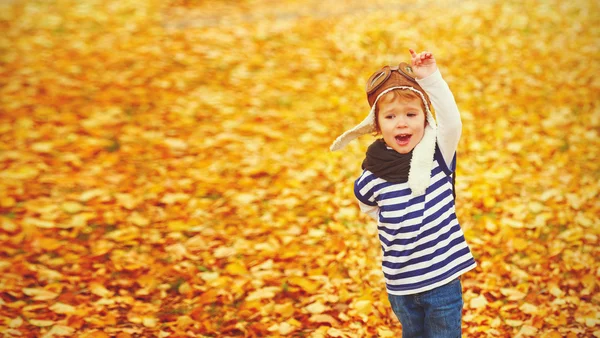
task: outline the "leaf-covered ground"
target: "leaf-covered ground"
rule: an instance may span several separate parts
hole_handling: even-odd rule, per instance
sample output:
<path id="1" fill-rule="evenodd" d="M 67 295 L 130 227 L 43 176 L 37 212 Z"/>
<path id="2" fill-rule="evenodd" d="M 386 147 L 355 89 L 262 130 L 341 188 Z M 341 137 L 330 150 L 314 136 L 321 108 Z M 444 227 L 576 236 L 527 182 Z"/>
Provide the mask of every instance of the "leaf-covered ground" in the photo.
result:
<path id="1" fill-rule="evenodd" d="M 458 155 L 457 198 L 458 216 L 480 266 L 462 278 L 465 302 L 463 328 L 466 337 L 600 337 L 600 160 L 600 4 L 596 1 L 413 1 L 400 4 L 395 1 L 252 1 L 14 0 L 0 2 L 0 323 L 0 331 L 7 337 L 192 337 L 197 336 L 398 337 L 402 329 L 389 308 L 380 267 L 380 250 L 374 222 L 359 212 L 351 190 L 371 136 L 365 136 L 338 154 L 327 151 L 332 139 L 364 118 L 368 108 L 363 89 L 366 78 L 380 66 L 407 60 L 407 48 L 433 51 L 461 109 L 464 127 Z"/>

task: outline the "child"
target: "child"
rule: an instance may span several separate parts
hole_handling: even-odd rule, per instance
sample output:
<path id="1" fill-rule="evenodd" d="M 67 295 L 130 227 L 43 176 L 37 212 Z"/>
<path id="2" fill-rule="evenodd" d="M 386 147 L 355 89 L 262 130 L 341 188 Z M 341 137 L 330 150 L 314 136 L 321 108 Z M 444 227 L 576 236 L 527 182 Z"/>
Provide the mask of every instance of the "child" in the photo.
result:
<path id="1" fill-rule="evenodd" d="M 456 167 L 456 151 L 462 128 L 460 115 L 452 93 L 438 70 L 435 59 L 430 52 L 416 53 L 410 49 L 412 67 L 405 63 L 392 67 L 386 66 L 371 76 L 367 83 L 366 92 L 371 111 L 362 122 L 336 139 L 331 147 L 332 151 L 339 150 L 353 139 L 365 134 L 375 132 L 382 137 L 369 146 L 362 165 L 363 171 L 353 187 L 361 210 L 378 221 L 378 231 L 383 253 L 382 266 L 391 307 L 402 324 L 403 337 L 460 337 L 463 303 L 460 276 L 475 267 L 476 263 L 466 242 L 455 213 L 452 175 Z M 435 121 L 430 110 L 432 103 L 439 125 Z"/>

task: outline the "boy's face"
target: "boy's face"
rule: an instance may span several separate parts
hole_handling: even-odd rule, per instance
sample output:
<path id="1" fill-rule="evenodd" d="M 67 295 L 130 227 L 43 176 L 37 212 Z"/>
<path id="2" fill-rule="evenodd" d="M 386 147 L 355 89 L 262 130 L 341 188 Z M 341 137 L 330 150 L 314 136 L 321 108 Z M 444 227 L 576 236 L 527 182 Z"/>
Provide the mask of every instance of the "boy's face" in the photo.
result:
<path id="1" fill-rule="evenodd" d="M 391 101 L 378 102 L 379 107 L 378 122 L 384 140 L 387 145 L 402 154 L 409 153 L 423 138 L 425 126 L 425 116 L 421 104 L 421 100 L 417 98 L 411 99 L 404 99 L 398 97 Z"/>

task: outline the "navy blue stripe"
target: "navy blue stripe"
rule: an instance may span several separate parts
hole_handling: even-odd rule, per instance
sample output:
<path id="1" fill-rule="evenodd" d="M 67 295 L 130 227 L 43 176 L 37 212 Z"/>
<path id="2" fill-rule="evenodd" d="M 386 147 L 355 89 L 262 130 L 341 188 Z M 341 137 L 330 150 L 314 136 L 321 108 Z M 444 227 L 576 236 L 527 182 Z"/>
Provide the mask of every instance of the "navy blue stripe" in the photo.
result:
<path id="1" fill-rule="evenodd" d="M 388 199 L 410 195 L 412 191 L 410 188 L 406 188 L 400 190 L 388 192 L 379 195 L 379 199 L 382 201 Z M 444 183 L 448 181 L 448 177 L 443 177 L 433 184 L 428 187 L 425 194 L 429 194 L 435 191 L 444 185 Z M 441 170 L 438 165 L 432 172 L 432 177 L 438 174 Z M 422 195 L 418 198 L 424 198 L 425 195 Z M 373 189 L 377 191 L 379 189 Z M 386 187 L 388 186 L 390 185 L 386 185 Z"/>
<path id="2" fill-rule="evenodd" d="M 424 268 L 402 273 L 394 274 L 384 274 L 387 280 L 396 280 L 408 278 L 423 275 L 430 272 L 441 269 L 457 259 L 462 256 L 467 255 L 471 252 L 468 247 L 466 247 L 454 253 L 442 261 L 434 264 L 430 266 Z"/>
<path id="3" fill-rule="evenodd" d="M 384 257 L 400 257 L 409 256 L 415 252 L 419 252 L 432 247 L 439 242 L 449 238 L 451 234 L 460 231 L 460 226 L 461 225 L 457 224 L 450 229 L 450 230 L 445 233 L 440 235 L 439 237 L 428 242 L 422 244 L 418 246 L 411 250 L 397 251 L 394 250 L 384 251 Z"/>
<path id="4" fill-rule="evenodd" d="M 434 167 L 431 172 L 431 176 L 429 177 L 433 177 L 442 171 L 442 169 L 439 165 L 435 167 Z"/>
<path id="5" fill-rule="evenodd" d="M 403 216 L 391 218 L 387 218 L 380 214 L 380 222 L 384 223 L 388 223 L 397 224 L 408 220 L 416 217 L 423 216 L 425 208 L 417 211 L 403 215 Z M 444 213 L 450 209 L 454 205 L 454 201 L 452 198 L 447 204 L 443 206 L 437 211 L 431 215 L 426 217 L 421 223 L 426 223 L 431 222 L 440 217 Z M 449 190 L 445 192 L 446 196 L 452 193 Z"/>
<path id="6" fill-rule="evenodd" d="M 441 168 L 447 175 L 451 175 L 453 171 L 450 167 L 449 169 L 437 143 L 436 141 L 436 145 L 434 154 L 434 158 L 438 163 Z M 455 167 L 456 163 L 456 153 L 455 151 L 451 165 L 453 167 Z"/>
<path id="7" fill-rule="evenodd" d="M 421 263 L 427 261 L 431 260 L 437 256 L 441 255 L 445 253 L 455 246 L 465 241 L 462 237 L 458 237 L 450 242 L 445 246 L 436 250 L 433 253 L 419 257 L 413 259 L 405 262 L 399 262 L 397 263 L 385 261 L 381 264 L 385 267 L 392 269 L 400 270 L 409 266 Z"/>
<path id="8" fill-rule="evenodd" d="M 369 200 L 372 196 L 373 194 L 373 190 L 369 190 L 369 192 L 365 195 L 361 195 L 360 190 L 360 189 L 356 183 L 355 184 L 354 189 L 354 193 L 358 200 L 368 205 L 373 206 L 377 205 L 377 203 L 376 202 L 372 202 Z"/>
<path id="9" fill-rule="evenodd" d="M 372 189 L 372 188 L 368 190 L 367 194 L 363 195 L 360 192 L 364 187 L 377 178 L 375 175 L 369 174 L 364 170 L 360 178 L 355 181 L 354 186 L 354 193 L 357 198 L 362 202 L 368 205 L 373 206 L 377 205 L 375 201 L 370 201 L 371 198 L 376 190 Z M 361 178 L 363 178 L 362 180 L 361 182 Z"/>
<path id="10" fill-rule="evenodd" d="M 421 203 L 425 201 L 425 195 L 419 195 L 421 196 L 414 197 L 406 202 L 402 203 L 386 205 L 381 206 L 381 212 L 391 212 L 405 209 L 409 206 L 414 204 Z M 453 192 L 449 189 L 445 189 L 447 190 L 439 195 L 441 195 L 428 202 L 424 207 L 426 209 L 434 205 L 447 196 Z M 448 181 L 446 177 L 440 180 L 432 185 L 428 188 L 427 194 L 433 193 L 433 192 L 441 187 Z M 380 201 L 384 200 L 383 196 L 390 193 L 379 195 Z M 395 220 L 399 223 L 401 221 Z M 387 218 L 383 218 L 384 220 Z"/>
<path id="11" fill-rule="evenodd" d="M 425 223 L 431 222 L 435 220 L 449 210 L 454 206 L 454 201 L 452 198 L 448 203 L 443 206 L 437 211 L 431 215 L 427 216 L 423 221 Z M 448 191 L 448 195 L 452 193 Z"/>
<path id="12" fill-rule="evenodd" d="M 418 231 L 421 227 L 423 223 L 419 223 L 411 226 L 403 226 L 399 228 L 395 229 L 389 229 L 384 226 L 378 226 L 378 230 L 382 231 L 389 235 L 394 236 L 398 234 L 413 232 Z M 380 240 L 386 244 L 387 246 L 387 240 L 380 235 Z M 414 237 L 410 241 L 414 241 Z M 381 220 L 381 215 L 380 217 L 380 222 Z"/>
<path id="13" fill-rule="evenodd" d="M 387 288 L 392 291 L 405 291 L 419 289 L 426 286 L 431 285 L 445 279 L 459 271 L 464 269 L 471 265 L 475 264 L 473 257 L 448 271 L 442 275 L 431 278 L 431 279 L 415 283 L 406 284 L 400 285 L 394 285 L 386 284 Z"/>
<path id="14" fill-rule="evenodd" d="M 388 205 L 381 206 L 381 212 L 388 211 L 394 211 L 403 210 L 408 206 L 412 204 L 421 203 L 425 201 L 425 195 L 421 195 L 412 198 L 406 202 L 405 203 L 401 203 Z M 381 202 L 384 199 L 380 199 Z"/>
<path id="15" fill-rule="evenodd" d="M 418 217 L 420 217 L 424 215 L 424 209 L 414 211 L 401 216 L 400 217 L 388 218 L 381 216 L 379 220 L 383 223 L 401 223 L 404 221 Z"/>
<path id="16" fill-rule="evenodd" d="M 441 221 L 438 225 L 419 234 L 415 237 L 404 239 L 396 239 L 389 241 L 381 235 L 379 237 L 381 242 L 382 242 L 388 246 L 395 245 L 405 245 L 416 242 L 420 238 L 422 238 L 437 232 L 447 225 L 455 219 L 456 219 L 456 215 L 452 213 L 445 219 Z M 398 229 L 390 230 L 386 228 L 378 227 L 379 230 L 381 230 L 387 234 L 394 236 L 397 234 L 417 231 L 425 223 L 407 227 L 402 227 Z"/>
<path id="17" fill-rule="evenodd" d="M 395 183 L 384 181 L 383 182 L 378 184 L 374 185 L 373 190 L 374 192 L 378 192 L 382 189 L 386 188 L 390 186 L 393 186 Z"/>
<path id="18" fill-rule="evenodd" d="M 443 187 L 446 182 L 449 182 L 449 178 L 448 176 L 444 176 L 434 183 L 429 186 L 426 191 L 426 194 L 430 194 L 432 193 L 441 187 Z"/>
<path id="19" fill-rule="evenodd" d="M 361 189 L 364 188 L 367 184 L 376 179 L 377 179 L 377 177 L 371 174 L 370 175 L 366 175 L 365 176 L 366 172 L 362 172 L 364 173 L 355 181 L 355 187 L 358 186 L 360 190 Z M 362 182 L 361 180 L 362 177 Z M 359 182 L 360 180 L 360 184 Z"/>
<path id="20" fill-rule="evenodd" d="M 411 194 L 411 189 L 407 188 L 407 189 L 398 190 L 385 193 L 379 195 L 380 200 L 382 201 L 386 199 L 389 199 L 399 197 L 406 196 Z"/>
<path id="21" fill-rule="evenodd" d="M 442 200 L 451 195 L 452 195 L 452 191 L 449 189 L 447 189 L 434 198 L 430 200 L 425 204 L 425 208 L 427 209 L 432 207 L 436 205 L 442 201 Z"/>

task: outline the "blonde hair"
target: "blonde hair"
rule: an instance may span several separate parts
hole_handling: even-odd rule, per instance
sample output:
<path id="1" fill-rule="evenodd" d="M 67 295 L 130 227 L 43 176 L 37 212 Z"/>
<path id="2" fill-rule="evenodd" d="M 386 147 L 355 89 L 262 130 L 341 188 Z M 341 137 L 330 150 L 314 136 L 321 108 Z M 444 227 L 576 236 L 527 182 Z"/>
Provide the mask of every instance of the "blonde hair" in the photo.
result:
<path id="1" fill-rule="evenodd" d="M 398 98 L 399 99 L 404 102 L 415 99 L 418 99 L 421 104 L 421 107 L 424 114 L 425 120 L 425 124 L 427 124 L 426 109 L 425 104 L 420 96 L 416 93 L 408 89 L 396 88 L 387 93 L 380 97 L 376 103 L 375 112 L 375 131 L 374 135 L 377 135 L 381 133 L 381 131 L 378 120 L 379 112 L 379 103 L 388 103 L 392 102 Z"/>

